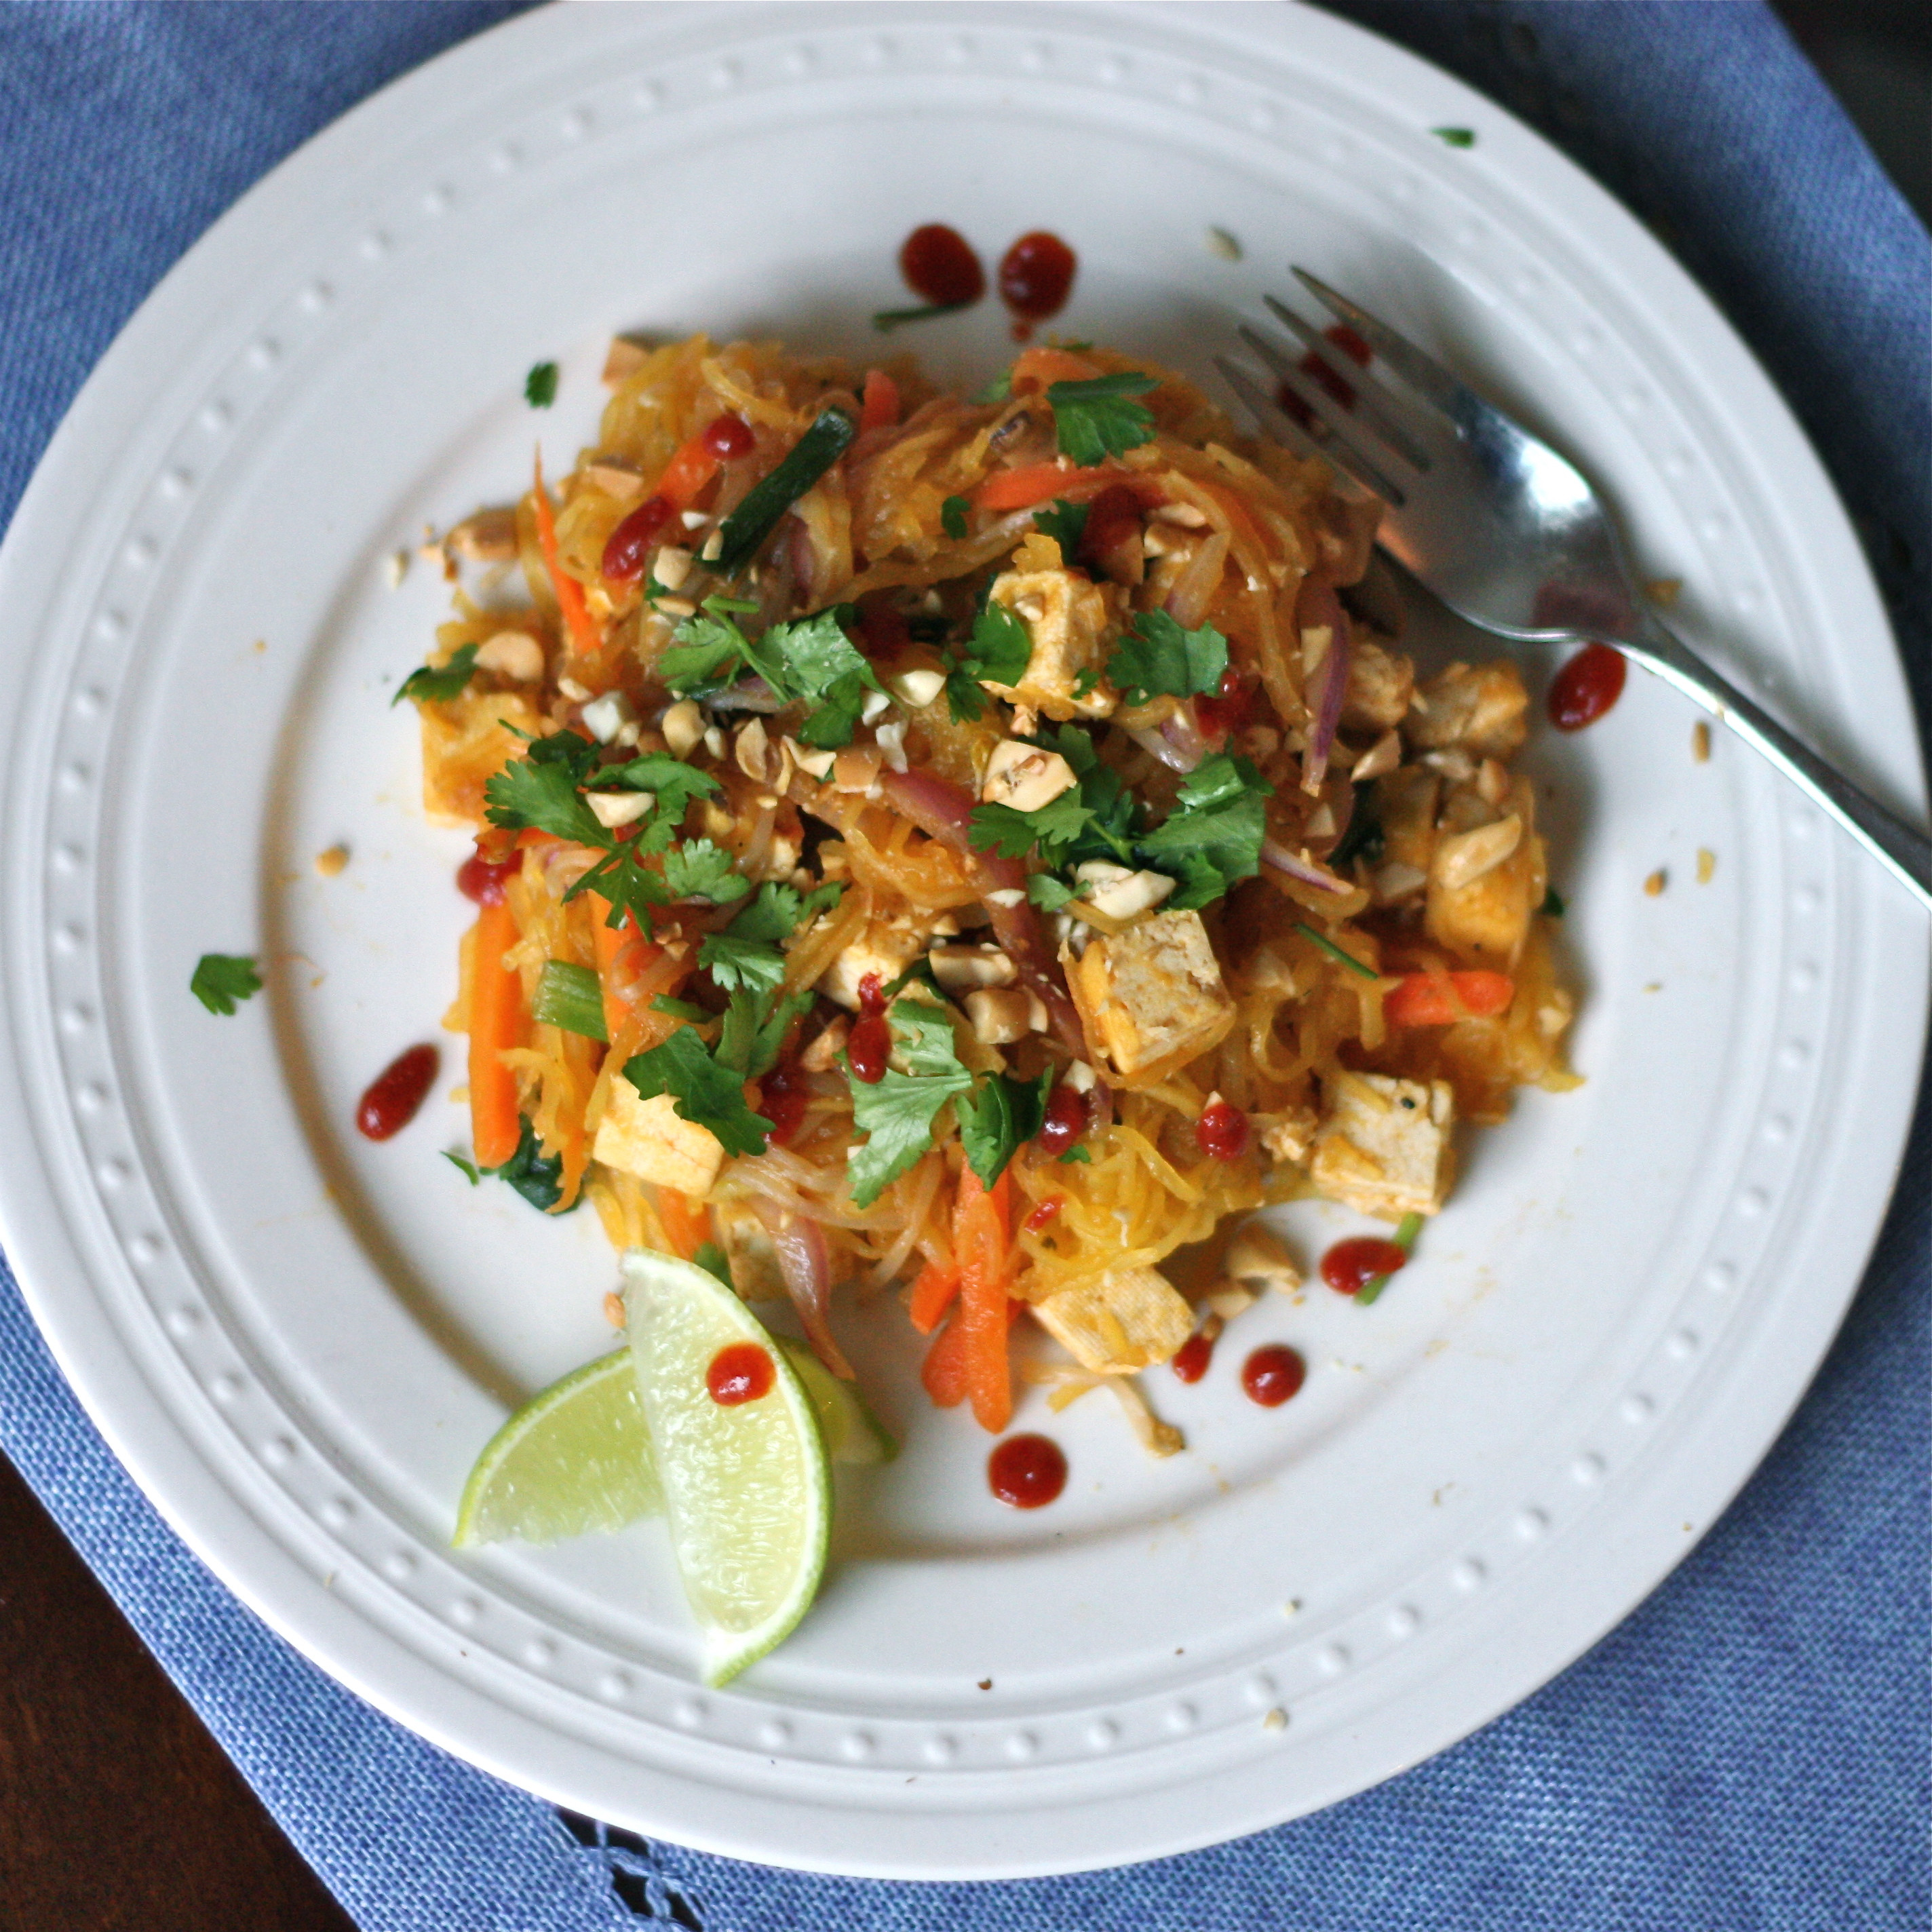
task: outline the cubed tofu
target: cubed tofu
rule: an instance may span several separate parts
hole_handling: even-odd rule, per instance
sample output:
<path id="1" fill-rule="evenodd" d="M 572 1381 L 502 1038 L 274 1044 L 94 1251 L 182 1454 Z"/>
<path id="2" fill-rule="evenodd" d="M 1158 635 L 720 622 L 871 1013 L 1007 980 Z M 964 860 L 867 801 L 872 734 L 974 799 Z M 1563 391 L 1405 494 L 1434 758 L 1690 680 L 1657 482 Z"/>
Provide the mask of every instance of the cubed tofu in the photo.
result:
<path id="1" fill-rule="evenodd" d="M 1403 728 L 1412 744 L 1424 750 L 1461 749 L 1476 758 L 1508 758 L 1522 746 L 1527 736 L 1527 693 L 1515 664 L 1499 659 L 1474 668 L 1456 662 L 1420 687 L 1417 708 L 1407 718 Z"/>
<path id="2" fill-rule="evenodd" d="M 1107 1275 L 1096 1282 L 1068 1288 L 1031 1306 L 1035 1318 L 1090 1372 L 1104 1374 L 1128 1374 L 1171 1359 L 1192 1331 L 1194 1316 L 1190 1305 L 1155 1268 L 1138 1266 Z"/>
<path id="3" fill-rule="evenodd" d="M 1413 662 L 1407 656 L 1388 652 L 1358 630 L 1350 652 L 1340 725 L 1350 731 L 1384 731 L 1399 724 L 1408 712 L 1414 687 Z"/>
<path id="4" fill-rule="evenodd" d="M 1514 778 L 1506 804 L 1523 828 L 1508 859 L 1462 885 L 1450 885 L 1441 862 L 1432 863 L 1424 918 L 1428 936 L 1468 964 L 1512 970 L 1522 952 L 1533 915 L 1542 903 L 1548 887 L 1544 844 L 1534 832 L 1534 789 L 1528 779 Z M 1445 842 L 1438 842 L 1436 859 L 1442 860 Z"/>
<path id="5" fill-rule="evenodd" d="M 592 1150 L 596 1160 L 654 1184 L 668 1186 L 696 1198 L 707 1194 L 715 1181 L 724 1156 L 721 1143 L 708 1128 L 678 1117 L 669 1094 L 642 1100 L 628 1080 L 620 1077 L 612 1082 L 609 1103 L 597 1130 Z"/>
<path id="6" fill-rule="evenodd" d="M 817 990 L 844 1007 L 856 1011 L 860 1006 L 860 986 L 868 976 L 878 974 L 882 987 L 898 978 L 910 964 L 925 954 L 928 941 L 928 932 L 909 922 L 875 920 L 859 938 L 841 950 L 817 984 Z"/>
<path id="7" fill-rule="evenodd" d="M 424 812 L 432 822 L 474 828 L 484 824 L 485 784 L 504 764 L 522 754 L 525 743 L 508 727 L 535 738 L 546 729 L 545 720 L 532 701 L 520 692 L 466 691 L 452 699 L 425 704 L 420 707 Z"/>
<path id="8" fill-rule="evenodd" d="M 1324 1087 L 1324 1118 L 1316 1136 L 1310 1172 L 1315 1186 L 1324 1194 L 1367 1214 L 1396 1222 L 1410 1212 L 1432 1216 L 1442 1208 L 1453 1177 L 1454 1092 L 1444 1080 L 1421 1083 L 1381 1075 L 1344 1073 Z"/>
<path id="9" fill-rule="evenodd" d="M 1001 696 L 1059 720 L 1106 716 L 1116 707 L 1117 697 L 1103 682 L 1078 698 L 1073 688 L 1082 671 L 1101 672 L 1108 648 L 1108 607 L 1106 597 L 1090 579 L 1064 569 L 1004 573 L 992 584 L 989 598 L 1012 610 L 1028 626 L 1032 654 L 1019 683 L 1010 687 L 988 681 L 986 688 Z"/>
<path id="10" fill-rule="evenodd" d="M 1198 914 L 1186 910 L 1156 913 L 1119 934 L 1094 940 L 1068 968 L 1070 986 L 1090 1037 L 1102 1047 L 1120 1076 L 1130 1077 L 1193 1057 L 1216 1043 L 1232 1024 L 1235 1009 Z"/>

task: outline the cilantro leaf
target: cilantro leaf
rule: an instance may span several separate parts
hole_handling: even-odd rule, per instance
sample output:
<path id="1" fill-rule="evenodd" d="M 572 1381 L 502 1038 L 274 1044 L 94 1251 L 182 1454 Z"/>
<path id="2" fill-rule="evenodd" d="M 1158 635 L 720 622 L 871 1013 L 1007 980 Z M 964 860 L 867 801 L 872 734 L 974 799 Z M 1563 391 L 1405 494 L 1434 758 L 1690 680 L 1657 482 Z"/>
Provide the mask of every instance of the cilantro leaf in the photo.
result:
<path id="1" fill-rule="evenodd" d="M 1050 507 L 1035 509 L 1033 520 L 1036 528 L 1058 542 L 1064 560 L 1070 562 L 1075 556 L 1084 532 L 1090 508 L 1088 504 L 1072 502 L 1063 499 L 1055 499 Z"/>
<path id="2" fill-rule="evenodd" d="M 722 989 L 729 992 L 741 988 L 760 993 L 775 992 L 783 983 L 786 962 L 776 946 L 766 941 L 735 938 L 728 932 L 707 935 L 700 946 L 699 961 Z"/>
<path id="3" fill-rule="evenodd" d="M 485 784 L 486 816 L 493 824 L 505 829 L 535 828 L 568 842 L 600 848 L 608 846 L 609 836 L 582 796 L 574 776 L 566 765 L 526 758 L 506 763 Z"/>
<path id="4" fill-rule="evenodd" d="M 1223 752 L 1204 759 L 1180 789 L 1175 809 L 1166 821 L 1139 840 L 1140 854 L 1181 878 L 1181 886 L 1167 903 L 1172 910 L 1198 909 L 1222 895 L 1238 880 L 1258 872 L 1260 848 L 1265 829 L 1264 801 L 1274 790 L 1247 759 Z"/>
<path id="5" fill-rule="evenodd" d="M 1011 396 L 1012 371 L 1010 368 L 1000 371 L 969 400 L 975 404 L 987 405 L 1007 400 Z"/>
<path id="6" fill-rule="evenodd" d="M 723 1248 L 715 1242 L 706 1242 L 700 1244 L 693 1257 L 694 1264 L 712 1275 L 728 1288 L 735 1289 L 728 1258 Z"/>
<path id="7" fill-rule="evenodd" d="M 1228 640 L 1210 624 L 1189 632 L 1164 610 L 1138 612 L 1131 629 L 1122 637 L 1106 662 L 1106 676 L 1131 705 L 1145 704 L 1151 696 L 1163 694 L 1183 698 L 1217 692 L 1228 664 Z"/>
<path id="8" fill-rule="evenodd" d="M 473 1187 L 480 1184 L 481 1172 L 471 1160 L 458 1153 L 445 1149 L 442 1156 L 467 1179 L 469 1184 Z"/>
<path id="9" fill-rule="evenodd" d="M 1024 858 L 1037 848 L 1050 864 L 1058 863 L 1086 828 L 1092 815 L 1076 785 L 1035 811 L 1022 812 L 1004 805 L 987 804 L 975 807 L 969 820 L 968 841 L 976 851 L 992 850 L 1008 859 Z"/>
<path id="10" fill-rule="evenodd" d="M 664 883 L 675 898 L 702 898 L 722 905 L 744 896 L 751 888 L 750 881 L 733 869 L 733 856 L 708 838 L 692 841 L 664 854 Z"/>
<path id="11" fill-rule="evenodd" d="M 969 506 L 968 500 L 962 496 L 956 495 L 946 497 L 941 504 L 940 518 L 943 531 L 948 538 L 956 541 L 964 539 L 968 533 L 967 515 Z"/>
<path id="12" fill-rule="evenodd" d="M 856 674 L 839 680 L 828 690 L 822 703 L 802 722 L 797 734 L 800 742 L 815 749 L 836 750 L 850 743 L 856 730 L 867 693 L 864 682 Z"/>
<path id="13" fill-rule="evenodd" d="M 674 633 L 674 641 L 658 660 L 658 674 L 672 692 L 681 696 L 708 694 L 733 681 L 742 665 L 751 661 L 748 640 L 730 616 L 713 609 L 716 599 L 710 599 L 700 613 L 681 622 Z"/>
<path id="14" fill-rule="evenodd" d="M 993 1076 L 984 1080 L 960 1111 L 960 1131 L 966 1160 L 984 1186 L 992 1187 L 1019 1146 L 1034 1138 L 1043 1124 L 1046 1102 L 1057 1076 L 1050 1067 L 1036 1081 L 1020 1081 L 1006 1076 Z"/>
<path id="15" fill-rule="evenodd" d="M 1029 901 L 1036 908 L 1052 912 L 1062 909 L 1076 896 L 1074 888 L 1050 873 L 1036 873 L 1028 878 L 1027 888 Z"/>
<path id="16" fill-rule="evenodd" d="M 670 812 L 680 815 L 692 800 L 714 795 L 722 789 L 718 778 L 665 752 L 644 754 L 621 765 L 604 767 L 595 774 L 597 790 L 626 790 L 653 794 L 657 800 L 656 816 Z"/>
<path id="17" fill-rule="evenodd" d="M 776 679 L 768 668 L 766 676 L 784 688 L 804 698 L 822 700 L 836 686 L 854 675 L 870 690 L 882 689 L 870 664 L 851 642 L 843 626 L 853 618 L 853 606 L 844 604 L 829 608 L 802 620 L 772 626 L 760 638 L 758 648 L 761 657 L 776 660 Z"/>
<path id="18" fill-rule="evenodd" d="M 1082 381 L 1054 382 L 1046 389 L 1046 398 L 1054 414 L 1058 449 L 1078 466 L 1088 467 L 1150 441 L 1154 434 L 1153 413 L 1143 404 L 1132 399 L 1159 388 L 1158 380 L 1140 372 L 1125 371 Z"/>
<path id="19" fill-rule="evenodd" d="M 548 408 L 554 404 L 558 388 L 559 366 L 554 362 L 544 362 L 534 365 L 526 375 L 524 392 L 526 402 L 533 407 Z"/>
<path id="20" fill-rule="evenodd" d="M 443 666 L 422 665 L 408 674 L 392 700 L 392 706 L 407 699 L 419 702 L 447 701 L 459 695 L 469 684 L 480 646 L 473 643 L 458 646 Z"/>
<path id="21" fill-rule="evenodd" d="M 848 1172 L 853 1199 L 861 1208 L 870 1205 L 891 1182 L 914 1165 L 933 1145 L 932 1124 L 944 1103 L 970 1089 L 974 1077 L 958 1059 L 951 1024 L 942 1008 L 919 996 L 908 994 L 888 1008 L 887 1021 L 899 1066 L 890 1066 L 878 1083 L 851 1082 L 855 1127 L 869 1138 L 851 1150 Z"/>
<path id="22" fill-rule="evenodd" d="M 642 1099 L 670 1094 L 677 1117 L 709 1129 L 729 1154 L 754 1155 L 763 1153 L 772 1123 L 752 1112 L 742 1096 L 743 1075 L 715 1060 L 692 1028 L 682 1028 L 660 1045 L 632 1057 L 622 1070 Z"/>
<path id="23" fill-rule="evenodd" d="M 222 1016 L 233 1015 L 238 1003 L 247 1000 L 262 986 L 254 956 L 212 954 L 201 956 L 191 975 L 190 990 L 210 1012 Z"/>
<path id="24" fill-rule="evenodd" d="M 794 1019 L 812 1006 L 815 996 L 808 990 L 778 998 L 747 986 L 733 992 L 723 1018 L 716 1049 L 717 1061 L 746 1078 L 759 1078 L 777 1064 L 786 1032 Z"/>
<path id="25" fill-rule="evenodd" d="M 546 1156 L 530 1118 L 523 1116 L 520 1122 L 520 1136 L 518 1148 L 508 1161 L 496 1167 L 481 1168 L 481 1172 L 502 1180 L 532 1205 L 547 1212 L 554 1208 L 562 1197 L 562 1155 Z M 571 1204 L 573 1208 L 580 1202 L 581 1196 Z"/>
<path id="26" fill-rule="evenodd" d="M 1017 685 L 1025 674 L 1032 655 L 1032 637 L 1024 622 L 1005 604 L 990 601 L 976 617 L 972 636 L 963 659 L 968 669 L 977 678 L 1009 686 Z"/>
<path id="27" fill-rule="evenodd" d="M 1466 149 L 1474 146 L 1477 138 L 1474 131 L 1465 127 L 1442 126 L 1432 128 L 1430 131 L 1449 146 Z"/>
<path id="28" fill-rule="evenodd" d="M 1076 702 L 1090 695 L 1101 680 L 1101 673 L 1090 666 L 1082 669 L 1076 675 L 1072 688 L 1071 695 Z"/>
<path id="29" fill-rule="evenodd" d="M 604 923 L 613 929 L 621 928 L 629 918 L 642 933 L 650 931 L 652 908 L 668 904 L 674 896 L 668 889 L 664 878 L 643 862 L 644 854 L 638 840 L 612 843 L 596 866 L 574 883 L 563 894 L 566 904 L 586 892 L 595 892 L 609 902 L 611 909 Z"/>
<path id="30" fill-rule="evenodd" d="M 988 700 L 974 676 L 966 669 L 956 668 L 948 673 L 945 688 L 951 718 L 955 724 L 975 722 L 984 714 Z"/>

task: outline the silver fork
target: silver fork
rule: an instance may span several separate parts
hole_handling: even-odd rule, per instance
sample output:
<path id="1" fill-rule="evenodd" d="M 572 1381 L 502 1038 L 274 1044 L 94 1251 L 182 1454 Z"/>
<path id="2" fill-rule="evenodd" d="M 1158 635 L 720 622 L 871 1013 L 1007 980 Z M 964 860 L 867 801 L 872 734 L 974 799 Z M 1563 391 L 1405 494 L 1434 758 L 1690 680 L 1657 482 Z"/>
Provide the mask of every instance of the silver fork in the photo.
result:
<path id="1" fill-rule="evenodd" d="M 1604 641 L 1666 680 L 1707 712 L 1729 725 L 1821 804 L 1931 907 L 1932 842 L 1882 808 L 1708 666 L 1658 619 L 1640 590 L 1610 514 L 1582 473 L 1404 337 L 1298 267 L 1300 281 L 1422 401 L 1408 406 L 1286 304 L 1266 296 L 1268 308 L 1354 399 L 1343 405 L 1280 343 L 1245 326 L 1241 337 L 1328 430 L 1318 440 L 1277 402 L 1276 388 L 1240 364 L 1217 357 L 1218 366 L 1268 434 L 1303 456 L 1318 452 L 1385 502 L 1380 544 L 1420 584 L 1469 622 L 1509 638 L 1559 645 Z"/>

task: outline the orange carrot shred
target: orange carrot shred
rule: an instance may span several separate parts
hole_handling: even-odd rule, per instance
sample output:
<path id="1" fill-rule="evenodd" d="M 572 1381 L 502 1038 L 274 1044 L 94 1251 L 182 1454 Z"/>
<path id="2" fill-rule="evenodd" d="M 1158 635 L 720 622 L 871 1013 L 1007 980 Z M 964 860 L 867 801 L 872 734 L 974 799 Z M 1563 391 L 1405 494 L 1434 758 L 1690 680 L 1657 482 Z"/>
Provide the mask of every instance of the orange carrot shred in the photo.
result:
<path id="1" fill-rule="evenodd" d="M 539 453 L 536 461 L 534 505 L 540 547 L 569 636 L 574 653 L 586 655 L 598 649 L 602 642 L 597 624 L 589 611 L 582 586 L 562 568 L 552 508 L 544 486 Z"/>
<path id="2" fill-rule="evenodd" d="M 514 916 L 506 901 L 483 905 L 476 925 L 471 992 L 468 1076 L 475 1159 L 482 1168 L 500 1167 L 514 1156 L 522 1135 L 515 1072 L 502 1061 L 502 1052 L 521 1045 L 525 1018 L 520 974 L 504 964 L 504 956 L 518 939 Z"/>

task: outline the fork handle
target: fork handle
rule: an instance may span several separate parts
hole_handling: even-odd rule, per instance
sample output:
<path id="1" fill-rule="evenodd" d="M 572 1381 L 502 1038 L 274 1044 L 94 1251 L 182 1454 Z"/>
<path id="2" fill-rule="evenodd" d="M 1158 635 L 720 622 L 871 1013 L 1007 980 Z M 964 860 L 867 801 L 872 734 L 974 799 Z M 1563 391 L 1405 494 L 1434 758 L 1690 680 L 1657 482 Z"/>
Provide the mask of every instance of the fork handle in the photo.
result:
<path id="1" fill-rule="evenodd" d="M 1618 644 L 1748 741 L 1811 796 L 1917 894 L 1922 902 L 1932 908 L 1932 841 L 1887 812 L 1711 668 L 1660 622 L 1647 616 L 1636 634 Z"/>

